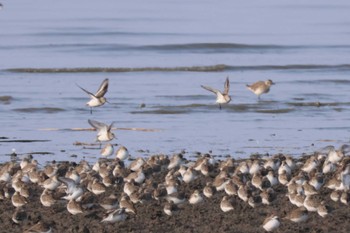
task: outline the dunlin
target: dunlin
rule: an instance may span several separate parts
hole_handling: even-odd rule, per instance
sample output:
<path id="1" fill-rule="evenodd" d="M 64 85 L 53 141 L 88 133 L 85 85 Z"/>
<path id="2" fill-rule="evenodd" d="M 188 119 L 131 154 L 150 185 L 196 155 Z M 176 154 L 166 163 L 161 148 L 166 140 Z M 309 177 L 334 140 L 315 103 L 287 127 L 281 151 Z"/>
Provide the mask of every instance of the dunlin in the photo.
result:
<path id="1" fill-rule="evenodd" d="M 167 195 L 167 191 L 165 185 L 163 184 L 158 184 L 158 187 L 154 189 L 152 193 L 152 197 L 156 200 L 159 200 Z"/>
<path id="2" fill-rule="evenodd" d="M 92 108 L 95 107 L 101 106 L 107 102 L 106 98 L 104 96 L 106 93 L 108 89 L 108 79 L 105 79 L 101 84 L 99 88 L 95 94 L 92 93 L 86 90 L 78 85 L 77 86 L 89 95 L 91 99 L 90 100 L 90 101 L 85 104 L 90 107 L 90 112 L 92 115 Z"/>
<path id="3" fill-rule="evenodd" d="M 267 180 L 269 180 L 272 187 L 278 184 L 279 182 L 276 176 L 275 175 L 274 171 L 271 169 L 265 177 L 269 179 Z"/>
<path id="4" fill-rule="evenodd" d="M 169 202 L 167 202 L 165 203 L 163 211 L 169 216 L 172 216 L 174 212 L 178 211 L 178 209 L 177 205 L 176 205 L 171 201 Z"/>
<path id="5" fill-rule="evenodd" d="M 45 189 L 44 190 L 40 197 L 40 200 L 43 206 L 47 207 L 51 207 L 56 201 L 53 197 L 49 190 Z"/>
<path id="6" fill-rule="evenodd" d="M 186 200 L 185 196 L 183 192 L 177 192 L 169 194 L 166 197 L 166 199 L 170 202 L 171 200 L 174 204 L 178 205 L 184 203 Z"/>
<path id="7" fill-rule="evenodd" d="M 52 231 L 52 227 L 42 221 L 40 221 L 34 225 L 27 230 L 24 231 L 24 233 L 51 233 Z"/>
<path id="8" fill-rule="evenodd" d="M 282 162 L 279 168 L 278 169 L 278 173 L 279 175 L 282 174 L 283 171 L 287 171 L 285 172 L 289 175 L 291 175 L 292 170 L 291 169 L 285 160 L 283 161 Z"/>
<path id="9" fill-rule="evenodd" d="M 127 216 L 125 209 L 126 208 L 121 208 L 119 209 L 115 209 L 108 213 L 108 215 L 104 218 L 103 218 L 101 222 L 104 222 L 113 223 L 126 220 Z"/>
<path id="10" fill-rule="evenodd" d="M 145 163 L 145 160 L 141 157 L 140 157 L 136 159 L 130 163 L 129 168 L 130 170 L 136 172 L 134 171 L 138 171 Z"/>
<path id="11" fill-rule="evenodd" d="M 72 214 L 73 215 L 74 215 L 78 214 L 83 213 L 82 207 L 81 207 L 80 203 L 75 201 L 75 199 L 74 201 L 73 199 L 68 202 L 67 207 L 68 212 Z"/>
<path id="12" fill-rule="evenodd" d="M 144 173 L 142 169 L 140 168 L 138 171 L 130 173 L 125 179 L 124 177 L 124 181 L 127 182 L 131 182 L 129 181 L 133 180 L 137 183 L 140 184 L 144 182 L 145 178 L 146 178 Z"/>
<path id="13" fill-rule="evenodd" d="M 228 212 L 234 209 L 234 208 L 229 196 L 224 196 L 220 203 L 220 207 L 223 212 Z"/>
<path id="14" fill-rule="evenodd" d="M 324 203 L 324 201 L 318 206 L 317 211 L 317 212 L 320 216 L 324 218 L 325 217 L 330 213 L 331 209 L 329 206 Z"/>
<path id="15" fill-rule="evenodd" d="M 304 206 L 308 211 L 312 212 L 316 212 L 318 207 L 320 204 L 319 202 L 314 195 L 310 196 L 306 196 L 305 200 L 304 201 Z"/>
<path id="16" fill-rule="evenodd" d="M 226 184 L 225 186 L 225 190 L 226 194 L 230 196 L 235 195 L 237 195 L 238 188 L 240 188 L 233 182 L 234 181 L 230 179 Z"/>
<path id="17" fill-rule="evenodd" d="M 58 167 L 55 161 L 54 162 L 45 166 L 44 171 L 44 172 L 49 178 L 57 174 L 58 168 Z"/>
<path id="18" fill-rule="evenodd" d="M 122 161 L 123 161 L 129 157 L 129 153 L 127 148 L 125 146 L 121 146 L 117 149 L 116 154 L 116 158 L 117 158 Z"/>
<path id="19" fill-rule="evenodd" d="M 336 169 L 336 165 L 330 161 L 326 160 L 323 164 L 322 172 L 325 174 L 331 173 L 335 171 Z"/>
<path id="20" fill-rule="evenodd" d="M 334 146 L 328 146 L 329 151 L 327 156 L 327 160 L 334 164 L 338 163 L 344 156 L 344 154 L 342 150 L 343 149 L 336 150 Z"/>
<path id="21" fill-rule="evenodd" d="M 248 199 L 248 204 L 252 207 L 254 208 L 260 205 L 261 205 L 262 201 L 262 199 L 260 195 L 252 195 L 254 196 L 250 196 Z"/>
<path id="22" fill-rule="evenodd" d="M 341 199 L 340 198 L 341 195 L 339 191 L 334 190 L 330 195 L 331 200 L 335 202 L 337 202 Z"/>
<path id="23" fill-rule="evenodd" d="M 324 183 L 324 175 L 321 173 L 319 172 L 315 174 L 309 181 L 310 185 L 312 185 L 317 191 L 320 190 Z"/>
<path id="24" fill-rule="evenodd" d="M 100 153 L 102 155 L 100 156 L 107 157 L 111 156 L 114 152 L 114 146 L 112 144 L 108 143 L 102 148 L 102 149 Z"/>
<path id="25" fill-rule="evenodd" d="M 272 201 L 273 202 L 276 198 L 276 196 L 277 196 L 275 192 L 272 188 L 269 188 L 261 192 L 260 197 L 261 195 L 262 202 L 263 204 L 270 205 Z"/>
<path id="26" fill-rule="evenodd" d="M 264 164 L 264 168 L 266 169 L 270 169 L 269 168 L 273 170 L 274 171 L 276 171 L 279 167 L 281 163 L 280 159 L 278 158 L 267 158 Z"/>
<path id="27" fill-rule="evenodd" d="M 215 191 L 214 187 L 212 186 L 211 182 L 207 182 L 207 183 L 203 190 L 203 195 L 208 198 L 210 198 L 214 195 Z"/>
<path id="28" fill-rule="evenodd" d="M 307 209 L 304 207 L 300 207 L 298 208 L 293 210 L 284 218 L 291 220 L 293 222 L 297 223 L 306 222 L 309 216 L 308 213 Z"/>
<path id="29" fill-rule="evenodd" d="M 252 185 L 261 190 L 262 190 L 262 178 L 261 174 L 257 173 L 255 174 L 254 174 L 251 180 L 252 184 Z"/>
<path id="30" fill-rule="evenodd" d="M 317 158 L 313 156 L 312 156 L 307 160 L 306 161 L 301 169 L 303 171 L 307 173 L 309 173 L 317 167 L 319 163 L 318 162 Z"/>
<path id="31" fill-rule="evenodd" d="M 16 191 L 13 195 L 11 199 L 13 206 L 17 207 L 21 207 L 26 204 L 27 204 L 27 200 Z"/>
<path id="32" fill-rule="evenodd" d="M 46 179 L 42 184 L 42 186 L 44 189 L 55 190 L 61 183 L 58 179 L 57 175 L 55 175 L 50 178 Z"/>
<path id="33" fill-rule="evenodd" d="M 23 221 L 27 220 L 28 216 L 26 211 L 22 208 L 16 208 L 16 209 L 12 216 L 12 221 L 17 224 L 21 224 Z"/>
<path id="34" fill-rule="evenodd" d="M 181 154 L 174 154 L 170 159 L 169 166 L 168 164 L 168 169 L 170 170 L 177 167 L 181 165 L 183 161 L 183 155 Z"/>
<path id="35" fill-rule="evenodd" d="M 193 205 L 197 204 L 203 201 L 203 198 L 201 192 L 199 190 L 195 190 L 192 194 L 189 199 L 189 203 Z"/>
<path id="36" fill-rule="evenodd" d="M 125 208 L 125 209 L 127 213 L 131 213 L 136 214 L 136 210 L 133 204 L 128 196 L 124 193 L 122 193 L 122 194 L 119 204 L 120 202 L 120 208 Z"/>
<path id="37" fill-rule="evenodd" d="M 342 203 L 346 205 L 348 205 L 350 200 L 350 194 L 347 192 L 343 192 L 340 197 L 341 204 Z"/>
<path id="38" fill-rule="evenodd" d="M 314 195 L 318 193 L 316 189 L 315 190 L 314 186 L 310 185 L 309 182 L 305 182 L 302 187 L 303 187 L 304 191 L 304 194 L 307 196 Z"/>
<path id="39" fill-rule="evenodd" d="M 96 179 L 94 179 L 91 185 L 91 192 L 95 194 L 95 195 L 99 195 L 105 192 L 106 191 L 106 187 Z"/>
<path id="40" fill-rule="evenodd" d="M 88 122 L 91 126 L 97 130 L 97 141 L 101 143 L 101 142 L 110 141 L 115 138 L 115 137 L 114 133 L 111 132 L 114 122 L 112 122 L 109 126 L 103 123 L 93 120 L 89 119 Z"/>
<path id="41" fill-rule="evenodd" d="M 270 80 L 263 81 L 259 81 L 254 83 L 250 85 L 246 85 L 248 89 L 254 93 L 254 94 L 258 96 L 259 100 L 261 95 L 269 92 L 270 90 L 271 85 L 273 85 L 275 84 L 272 80 L 268 79 Z"/>
<path id="42" fill-rule="evenodd" d="M 189 183 L 193 181 L 197 177 L 195 173 L 197 172 L 191 167 L 189 167 L 184 173 L 182 179 L 183 177 L 183 181 L 186 183 Z"/>
<path id="43" fill-rule="evenodd" d="M 248 189 L 247 186 L 243 185 L 240 185 L 240 186 L 237 192 L 238 197 L 245 202 L 247 202 L 249 197 L 248 193 Z"/>
<path id="44" fill-rule="evenodd" d="M 138 190 L 138 186 L 136 186 L 135 182 L 132 178 L 131 180 L 124 183 L 123 191 L 129 196 L 133 193 L 137 191 Z"/>
<path id="45" fill-rule="evenodd" d="M 254 160 L 250 166 L 249 168 L 249 172 L 252 176 L 253 175 L 261 171 L 262 166 L 260 161 L 258 160 Z"/>
<path id="46" fill-rule="evenodd" d="M 276 229 L 280 226 L 280 222 L 279 217 L 274 214 L 270 216 L 265 219 L 262 226 L 263 226 L 264 229 L 269 232 L 274 231 Z"/>
<path id="47" fill-rule="evenodd" d="M 220 110 L 223 107 L 220 105 L 229 103 L 231 100 L 231 98 L 229 94 L 229 90 L 230 86 L 229 81 L 229 77 L 227 77 L 224 86 L 224 91 L 222 92 L 218 90 L 208 86 L 205 86 L 201 85 L 201 87 L 216 94 L 216 103 L 220 104 L 219 105 Z"/>
<path id="48" fill-rule="evenodd" d="M 291 178 L 291 177 L 284 169 L 281 174 L 278 175 L 278 179 L 281 184 L 283 185 L 287 185 Z"/>

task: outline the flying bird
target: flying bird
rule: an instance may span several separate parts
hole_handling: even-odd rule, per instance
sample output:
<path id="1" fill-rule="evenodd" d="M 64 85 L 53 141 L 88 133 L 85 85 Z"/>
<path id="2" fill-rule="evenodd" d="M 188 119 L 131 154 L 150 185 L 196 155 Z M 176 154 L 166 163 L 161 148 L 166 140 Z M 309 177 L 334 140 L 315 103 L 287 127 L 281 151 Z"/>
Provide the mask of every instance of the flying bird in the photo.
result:
<path id="1" fill-rule="evenodd" d="M 92 115 L 92 108 L 94 107 L 98 107 L 104 105 L 107 101 L 107 100 L 104 96 L 108 90 L 108 79 L 105 79 L 101 84 L 99 88 L 95 94 L 92 93 L 81 87 L 77 84 L 76 85 L 90 96 L 91 99 L 85 104 L 90 107 L 90 112 Z"/>
<path id="2" fill-rule="evenodd" d="M 101 143 L 106 141 L 110 141 L 115 138 L 115 134 L 111 132 L 114 122 L 113 122 L 109 125 L 93 120 L 89 119 L 88 122 L 91 126 L 97 130 L 97 136 L 96 140 Z"/>
<path id="3" fill-rule="evenodd" d="M 224 86 L 224 91 L 222 92 L 216 89 L 212 88 L 208 86 L 201 85 L 201 87 L 216 94 L 216 103 L 220 104 L 219 105 L 220 110 L 223 107 L 220 105 L 229 103 L 231 100 L 231 98 L 229 94 L 229 90 L 230 86 L 229 81 L 229 77 L 227 77 Z"/>

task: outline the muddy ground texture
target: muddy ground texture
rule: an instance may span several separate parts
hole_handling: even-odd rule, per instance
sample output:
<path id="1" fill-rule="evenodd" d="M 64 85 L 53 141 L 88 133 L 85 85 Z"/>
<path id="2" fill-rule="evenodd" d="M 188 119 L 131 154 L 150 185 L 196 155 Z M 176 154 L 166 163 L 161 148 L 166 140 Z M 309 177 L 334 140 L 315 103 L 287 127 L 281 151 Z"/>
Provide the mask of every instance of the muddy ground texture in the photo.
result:
<path id="1" fill-rule="evenodd" d="M 27 214 L 27 218 L 18 224 L 14 223 L 11 219 L 16 209 L 12 204 L 11 198 L 3 198 L 0 202 L 0 232 L 22 232 L 31 227 L 40 220 L 52 227 L 52 232 L 174 232 L 264 232 L 262 224 L 266 217 L 275 212 L 281 219 L 281 226 L 274 232 L 350 232 L 350 207 L 340 202 L 335 202 L 330 199 L 331 191 L 323 186 L 317 195 L 320 199 L 325 201 L 333 211 L 323 218 L 315 212 L 310 212 L 308 220 L 304 223 L 295 223 L 282 218 L 296 207 L 290 203 L 286 195 L 288 191 L 286 187 L 280 184 L 273 188 L 277 195 L 275 200 L 269 205 L 262 204 L 254 208 L 244 202 L 236 196 L 231 197 L 235 210 L 225 213 L 220 208 L 220 203 L 226 191 L 217 192 L 211 199 L 204 197 L 204 201 L 193 206 L 187 202 L 179 207 L 179 211 L 170 216 L 166 215 L 163 210 L 166 199 L 156 200 L 152 199 L 145 202 L 134 204 L 138 214 L 128 214 L 126 221 L 113 223 L 101 223 L 106 211 L 98 205 L 99 201 L 113 193 L 120 197 L 123 189 L 123 182 L 107 188 L 105 193 L 95 197 L 96 205 L 89 209 L 85 209 L 83 214 L 72 215 L 66 210 L 67 200 L 60 200 L 61 194 L 57 192 L 57 201 L 52 207 L 44 207 L 40 201 L 40 195 L 44 189 L 37 184 L 29 184 L 30 194 L 27 204 L 22 207 Z M 203 190 L 208 181 L 212 181 L 219 172 L 214 170 L 209 176 L 199 175 L 197 179 L 188 184 L 182 182 L 178 189 L 184 191 L 187 198 L 196 189 Z M 146 173 L 146 180 L 152 180 L 155 185 L 164 182 L 168 170 L 164 167 L 159 171 Z M 70 162 L 60 162 L 58 174 L 63 176 L 69 167 L 78 165 Z M 18 162 L 13 171 L 19 170 Z M 307 158 L 300 158 L 301 163 Z M 3 181 L 0 188 L 5 186 Z M 225 160 L 224 157 L 216 161 Z M 331 177 L 326 177 L 326 181 Z M 14 191 L 9 189 L 10 193 Z"/>

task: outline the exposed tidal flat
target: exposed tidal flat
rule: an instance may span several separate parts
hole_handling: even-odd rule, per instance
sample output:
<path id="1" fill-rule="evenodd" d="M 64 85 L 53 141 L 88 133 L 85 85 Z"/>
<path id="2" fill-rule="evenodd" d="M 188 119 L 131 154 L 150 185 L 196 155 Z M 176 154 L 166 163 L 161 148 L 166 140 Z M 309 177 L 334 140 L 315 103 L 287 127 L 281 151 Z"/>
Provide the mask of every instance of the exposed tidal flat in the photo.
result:
<path id="1" fill-rule="evenodd" d="M 349 146 L 345 145 L 340 148 L 328 147 L 312 154 L 297 158 L 282 154 L 270 155 L 255 155 L 245 159 L 234 159 L 229 156 L 216 156 L 209 154 L 199 154 L 188 160 L 181 153 L 172 155 L 157 154 L 147 158 L 132 158 L 125 160 L 101 158 L 93 164 L 82 160 L 78 163 L 66 161 L 58 162 L 52 161 L 42 166 L 29 156 L 18 161 L 13 154 L 13 160 L 0 164 L 0 205 L 2 210 L 0 214 L 1 232 L 24 232 L 34 226 L 40 226 L 47 231 L 56 232 L 111 232 L 115 231 L 126 232 L 264 232 L 264 221 L 271 216 L 275 216 L 279 223 L 274 232 L 348 232 L 350 228 L 348 219 L 350 213 L 348 203 L 350 199 L 349 187 L 350 165 Z M 105 218 L 111 213 L 117 210 L 123 213 L 123 218 Z"/>

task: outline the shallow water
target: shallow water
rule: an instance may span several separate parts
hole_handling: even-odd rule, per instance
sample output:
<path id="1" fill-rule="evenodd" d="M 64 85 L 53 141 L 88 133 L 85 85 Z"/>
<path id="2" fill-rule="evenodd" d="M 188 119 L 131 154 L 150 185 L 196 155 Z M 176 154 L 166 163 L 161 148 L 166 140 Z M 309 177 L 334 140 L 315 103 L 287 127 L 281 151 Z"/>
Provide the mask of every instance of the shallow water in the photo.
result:
<path id="1" fill-rule="evenodd" d="M 210 1 L 135 1 L 127 2 L 105 1 L 101 4 L 79 0 L 71 1 L 48 2 L 43 0 L 23 1 L 3 1 L 4 8 L 0 12 L 0 104 L 1 118 L 0 162 L 7 161 L 13 147 L 20 156 L 31 152 L 39 160 L 79 160 L 85 158 L 92 161 L 99 156 L 99 150 L 74 146 L 75 142 L 93 143 L 96 132 L 64 130 L 74 128 L 89 128 L 88 119 L 94 119 L 108 124 L 114 121 L 117 128 L 136 128 L 155 129 L 154 132 L 116 130 L 117 139 L 112 142 L 125 145 L 133 156 L 144 156 L 155 153 L 173 153 L 185 150 L 190 154 L 212 150 L 213 154 L 231 155 L 235 157 L 245 157 L 253 153 L 288 153 L 296 156 L 312 152 L 330 144 L 337 146 L 349 142 L 350 80 L 350 65 L 348 57 L 350 49 L 350 3 L 343 1 L 332 2 L 324 1 L 265 1 L 261 2 L 229 1 L 214 2 Z M 105 77 L 110 79 L 110 87 L 106 96 L 111 103 L 95 109 L 92 115 L 84 105 L 88 100 L 88 96 L 78 88 L 76 84 L 94 92 Z M 230 76 L 232 101 L 220 111 L 213 95 L 199 86 L 206 85 L 222 89 L 226 76 Z M 260 101 L 244 86 L 256 81 L 270 79 L 276 83 L 267 95 L 263 95 Z M 40 140 L 31 143 L 14 140 Z M 50 152 L 43 155 L 34 152 Z"/>

